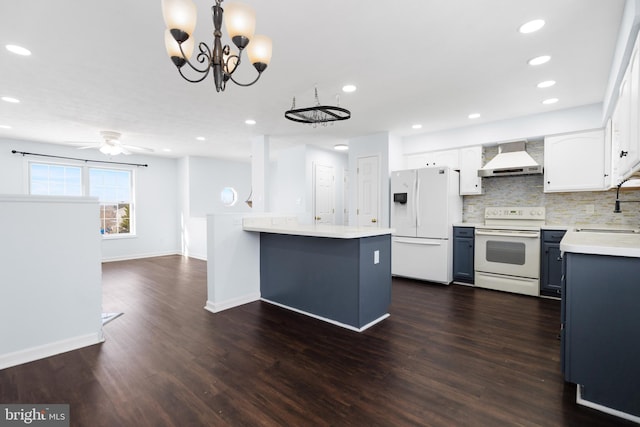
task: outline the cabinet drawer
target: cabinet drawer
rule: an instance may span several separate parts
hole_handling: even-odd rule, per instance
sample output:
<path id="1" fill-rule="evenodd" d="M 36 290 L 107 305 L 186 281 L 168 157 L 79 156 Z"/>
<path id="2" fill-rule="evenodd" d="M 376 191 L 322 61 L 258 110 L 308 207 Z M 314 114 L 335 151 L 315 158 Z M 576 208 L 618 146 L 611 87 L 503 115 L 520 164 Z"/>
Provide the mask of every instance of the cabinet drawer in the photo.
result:
<path id="1" fill-rule="evenodd" d="M 542 230 L 542 240 L 546 242 L 559 243 L 562 239 L 564 236 L 566 232 L 565 230 Z"/>
<path id="2" fill-rule="evenodd" d="M 474 237 L 474 227 L 453 227 L 453 233 L 454 237 Z"/>

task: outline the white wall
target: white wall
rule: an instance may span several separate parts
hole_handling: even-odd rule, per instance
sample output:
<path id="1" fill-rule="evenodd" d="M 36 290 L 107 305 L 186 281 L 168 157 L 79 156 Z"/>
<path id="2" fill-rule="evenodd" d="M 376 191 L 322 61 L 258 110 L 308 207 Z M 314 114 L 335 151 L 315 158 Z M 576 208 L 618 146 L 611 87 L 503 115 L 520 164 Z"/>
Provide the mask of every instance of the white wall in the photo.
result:
<path id="1" fill-rule="evenodd" d="M 599 128 L 603 128 L 602 115 L 602 104 L 594 104 L 581 107 L 499 121 L 430 133 L 426 133 L 403 138 L 403 150 L 406 154 L 476 145 L 492 145 L 503 142 L 521 139 L 540 139 L 544 136 L 568 132 Z"/>
<path id="2" fill-rule="evenodd" d="M 279 151 L 276 161 L 270 163 L 271 181 L 271 185 L 268 190 L 268 195 L 270 202 L 271 209 L 275 212 L 304 215 L 307 209 L 307 203 L 310 203 L 310 197 L 307 193 L 307 184 L 303 177 L 306 177 L 306 146 L 300 145 L 285 149 Z M 292 177 L 299 177 L 297 180 Z"/>
<path id="3" fill-rule="evenodd" d="M 187 256 L 207 260 L 207 214 L 226 213 L 251 212 L 252 210 L 245 202 L 251 191 L 251 165 L 247 162 L 237 162 L 213 158 L 197 157 L 186 157 L 178 160 L 180 236 L 182 253 Z M 237 191 L 238 200 L 234 206 L 224 206 L 219 195 L 224 187 L 232 187 Z"/>
<path id="4" fill-rule="evenodd" d="M 260 233 L 244 231 L 242 227 L 242 218 L 247 214 L 231 213 L 225 214 L 215 214 L 207 216 L 207 232 L 208 238 L 207 259 L 207 300 L 205 309 L 215 313 L 239 305 L 258 300 L 260 296 Z"/>
<path id="5" fill-rule="evenodd" d="M 354 225 L 358 223 L 356 214 L 357 210 L 357 162 L 359 157 L 378 156 L 380 160 L 379 182 L 380 184 L 380 217 L 378 223 L 379 227 L 389 227 L 390 222 L 389 209 L 390 163 L 389 153 L 391 136 L 386 132 L 376 133 L 376 134 L 359 137 L 349 140 L 349 174 L 350 186 L 349 191 L 350 195 L 349 200 L 349 223 Z"/>
<path id="6" fill-rule="evenodd" d="M 97 343 L 103 341 L 101 315 L 102 308 L 101 271 L 101 236 L 97 227 L 98 203 L 96 198 L 9 195 L 0 197 L 0 223 L 3 229 L 0 244 L 0 369 Z"/>
<path id="7" fill-rule="evenodd" d="M 87 159 L 148 164 L 149 168 L 139 167 L 131 167 L 135 174 L 135 193 L 136 237 L 106 239 L 102 240 L 102 255 L 104 261 L 163 255 L 180 253 L 178 202 L 177 160 L 153 156 L 123 155 L 110 158 L 101 154 L 96 150 L 80 150 L 66 146 L 8 139 L 0 139 L 0 194 L 28 194 L 28 161 L 48 161 L 84 165 L 85 163 L 68 160 L 26 156 L 12 154 L 11 150 Z M 99 166 L 99 162 L 89 164 Z"/>
<path id="8" fill-rule="evenodd" d="M 241 162 L 201 157 L 189 157 L 189 193 L 190 215 L 196 217 L 204 217 L 209 214 L 216 213 L 249 212 L 253 211 L 244 202 L 250 194 L 251 188 L 251 164 L 247 162 Z M 224 187 L 234 187 L 238 194 L 238 201 L 234 206 L 226 207 L 221 201 L 220 194 Z"/>

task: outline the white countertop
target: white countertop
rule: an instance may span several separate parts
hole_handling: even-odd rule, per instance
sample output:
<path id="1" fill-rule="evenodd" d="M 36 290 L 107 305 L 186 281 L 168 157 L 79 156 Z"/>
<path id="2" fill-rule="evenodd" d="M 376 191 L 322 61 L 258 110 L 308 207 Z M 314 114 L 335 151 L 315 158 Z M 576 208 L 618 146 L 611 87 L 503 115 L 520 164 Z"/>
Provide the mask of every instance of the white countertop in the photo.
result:
<path id="1" fill-rule="evenodd" d="M 560 244 L 561 252 L 582 253 L 589 254 L 632 257 L 640 257 L 640 233 L 627 233 L 594 231 L 584 231 L 586 229 L 599 230 L 616 230 L 617 228 L 604 226 L 600 227 L 593 226 L 589 227 L 570 228 L 565 235 Z M 584 230 L 582 231 L 575 231 L 580 229 Z"/>
<path id="2" fill-rule="evenodd" d="M 247 231 L 294 235 L 314 237 L 337 238 L 344 239 L 352 239 L 390 234 L 392 234 L 394 230 L 390 228 L 368 227 L 359 227 L 338 225 L 322 224 L 300 224 L 290 218 L 243 218 L 243 230 Z"/>

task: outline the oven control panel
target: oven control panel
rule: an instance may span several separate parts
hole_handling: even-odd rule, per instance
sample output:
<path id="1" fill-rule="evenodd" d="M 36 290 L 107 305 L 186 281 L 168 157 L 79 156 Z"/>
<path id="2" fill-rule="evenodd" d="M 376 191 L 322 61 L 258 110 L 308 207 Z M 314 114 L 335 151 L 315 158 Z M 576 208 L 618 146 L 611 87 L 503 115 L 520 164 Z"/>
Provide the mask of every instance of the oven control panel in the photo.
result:
<path id="1" fill-rule="evenodd" d="M 487 207 L 485 210 L 485 220 L 498 219 L 503 219 L 507 220 L 511 219 L 518 220 L 527 220 L 544 221 L 546 214 L 545 207 Z"/>

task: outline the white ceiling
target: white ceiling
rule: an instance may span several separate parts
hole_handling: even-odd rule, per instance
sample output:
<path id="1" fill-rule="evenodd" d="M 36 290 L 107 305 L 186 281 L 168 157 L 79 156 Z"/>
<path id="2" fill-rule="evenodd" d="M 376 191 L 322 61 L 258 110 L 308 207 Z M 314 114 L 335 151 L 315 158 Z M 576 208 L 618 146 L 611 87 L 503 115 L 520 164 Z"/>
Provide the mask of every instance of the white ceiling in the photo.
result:
<path id="1" fill-rule="evenodd" d="M 163 38 L 164 24 L 159 0 L 111 0 L 107 1 L 47 0 L 0 1 L 0 45 L 19 44 L 32 50 L 32 57 L 20 57 L 0 48 L 0 95 L 21 99 L 19 104 L 0 103 L 0 125 L 10 125 L 12 129 L 0 129 L 0 137 L 57 143 L 99 141 L 101 129 L 122 132 L 122 143 L 153 148 L 158 156 L 194 155 L 249 159 L 252 137 L 268 134 L 274 151 L 300 142 L 328 147 L 354 137 L 386 130 L 404 136 L 603 102 L 625 0 L 431 0 L 361 1 L 243 0 L 257 10 L 257 32 L 271 36 L 274 45 L 272 62 L 256 85 L 246 88 L 230 85 L 224 93 L 216 93 L 212 78 L 194 85 L 183 80 L 165 53 Z M 314 85 L 323 104 L 333 104 L 339 92 L 341 105 L 353 112 L 350 120 L 316 128 L 286 120 L 284 114 L 295 95 L 297 107 L 312 106 Z M 211 42 L 212 27 L 210 10 L 213 0 L 195 0 L 198 11 L 197 41 Z M 545 18 L 546 26 L 536 34 L 518 34 L 518 26 L 534 18 Z M 535 68 L 526 64 L 528 59 L 545 54 L 553 56 L 549 63 Z M 240 79 L 251 80 L 256 72 L 248 61 L 243 62 Z M 558 81 L 554 88 L 536 89 L 537 82 L 550 79 Z M 357 84 L 358 90 L 348 95 L 340 92 L 345 83 Z M 556 96 L 560 101 L 553 105 L 542 105 L 541 100 Z M 479 111 L 483 117 L 470 121 L 467 115 Z M 258 121 L 253 127 L 243 124 L 248 117 Z M 410 129 L 415 122 L 424 125 L 421 130 Z M 206 136 L 206 142 L 196 141 L 197 136 Z"/>

